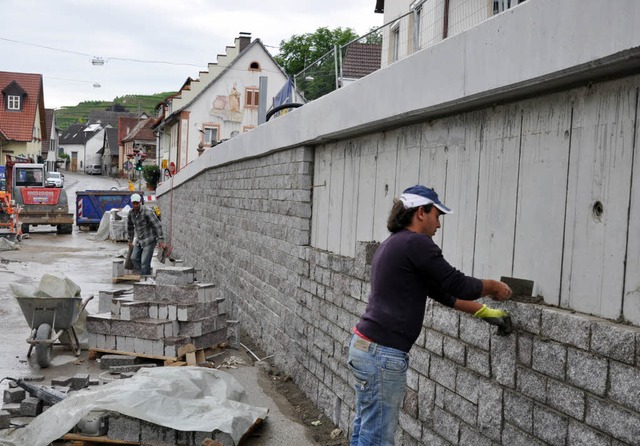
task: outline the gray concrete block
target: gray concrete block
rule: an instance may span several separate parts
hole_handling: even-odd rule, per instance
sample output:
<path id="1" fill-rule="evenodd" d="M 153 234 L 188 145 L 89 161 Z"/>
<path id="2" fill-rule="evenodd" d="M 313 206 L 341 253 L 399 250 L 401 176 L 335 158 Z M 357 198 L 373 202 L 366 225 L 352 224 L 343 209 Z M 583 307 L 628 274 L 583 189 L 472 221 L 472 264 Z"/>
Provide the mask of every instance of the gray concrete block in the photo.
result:
<path id="1" fill-rule="evenodd" d="M 460 426 L 460 421 L 452 415 L 436 406 L 434 409 L 433 430 L 445 439 L 453 444 L 457 444 L 459 436 Z"/>
<path id="2" fill-rule="evenodd" d="M 226 329 L 226 316 L 219 316 L 215 316 L 201 317 L 201 318 L 187 322 L 179 322 L 179 329 L 177 335 L 182 336 L 201 336 L 210 332 L 222 329 Z"/>
<path id="3" fill-rule="evenodd" d="M 135 364 L 136 359 L 134 356 L 109 354 L 101 356 L 100 361 L 100 367 L 102 370 L 106 370 L 114 366 L 132 365 Z"/>
<path id="4" fill-rule="evenodd" d="M 140 420 L 140 441 L 142 444 L 159 445 L 175 445 L 175 431 L 170 428 L 158 425 L 142 420 Z M 195 443 L 194 446 L 199 446 L 201 443 Z"/>
<path id="5" fill-rule="evenodd" d="M 226 328 L 222 328 L 224 329 L 217 330 L 198 337 L 192 337 L 191 341 L 197 349 L 202 349 L 207 348 L 214 347 L 225 341 L 226 341 Z"/>
<path id="6" fill-rule="evenodd" d="M 428 329 L 429 330 L 425 330 L 425 348 L 439 356 L 443 356 L 443 352 L 444 336 L 436 331 Z"/>
<path id="7" fill-rule="evenodd" d="M 444 409 L 469 425 L 475 425 L 478 413 L 477 412 L 477 406 L 469 401 L 453 392 L 447 390 L 444 394 Z"/>
<path id="8" fill-rule="evenodd" d="M 490 362 L 491 358 L 489 353 L 482 350 L 471 347 L 467 347 L 467 353 L 466 364 L 469 369 L 476 372 L 485 377 L 489 378 L 491 375 L 491 366 Z"/>
<path id="9" fill-rule="evenodd" d="M 533 337 L 526 333 L 517 333 L 517 360 L 519 364 L 529 367 L 531 367 L 532 361 L 533 341 Z"/>
<path id="10" fill-rule="evenodd" d="M 516 304 L 516 309 L 510 312 L 513 324 L 520 331 L 525 331 L 539 336 L 541 329 L 541 325 L 542 311 L 544 307 L 532 304 Z"/>
<path id="11" fill-rule="evenodd" d="M 168 306 L 166 305 L 159 305 L 158 308 L 158 319 L 165 320 L 169 319 L 168 318 Z"/>
<path id="12" fill-rule="evenodd" d="M 416 373 L 423 376 L 428 377 L 429 372 L 430 356 L 432 354 L 423 348 L 414 346 L 411 352 L 411 357 L 409 363 L 410 368 L 416 371 Z"/>
<path id="13" fill-rule="evenodd" d="M 541 335 L 561 343 L 571 345 L 581 349 L 588 350 L 590 341 L 590 336 L 591 320 L 583 315 L 577 314 L 564 310 L 555 308 L 551 309 L 542 309 L 542 324 Z"/>
<path id="14" fill-rule="evenodd" d="M 567 382 L 581 389 L 603 396 L 606 392 L 608 371 L 608 361 L 601 357 L 588 353 L 570 348 L 567 354 Z"/>
<path id="15" fill-rule="evenodd" d="M 617 405 L 593 396 L 587 394 L 587 410 L 585 418 L 586 424 L 610 435 L 614 438 L 630 444 L 637 444 L 637 441 L 640 437 L 640 415 L 636 412 L 626 410 Z"/>
<path id="16" fill-rule="evenodd" d="M 51 384 L 52 386 L 56 386 L 71 387 L 71 385 L 73 378 L 69 376 L 61 376 L 63 377 L 52 378 L 51 380 Z"/>
<path id="17" fill-rule="evenodd" d="M 479 384 L 478 401 L 477 409 L 478 413 L 477 422 L 477 427 L 480 434 L 498 442 L 500 441 L 500 432 L 503 420 L 503 389 L 499 386 L 487 381 Z"/>
<path id="18" fill-rule="evenodd" d="M 171 325 L 172 321 L 161 320 L 157 319 L 145 318 L 147 319 L 138 319 L 134 321 L 127 321 L 115 320 L 111 321 L 111 334 L 118 336 L 125 336 L 134 338 L 151 339 L 161 339 L 165 337 L 165 325 Z M 133 343 L 130 347 L 133 348 Z"/>
<path id="19" fill-rule="evenodd" d="M 11 418 L 12 417 L 17 417 L 21 416 L 21 403 L 4 403 L 2 406 L 2 411 L 8 412 Z"/>
<path id="20" fill-rule="evenodd" d="M 504 386 L 511 388 L 515 387 L 516 344 L 516 336 L 500 336 L 496 334 L 491 334 L 491 361 L 492 375 L 495 377 L 496 381 Z"/>
<path id="21" fill-rule="evenodd" d="M 120 289 L 118 290 L 113 289 L 109 290 L 103 290 L 99 291 L 98 298 L 98 313 L 109 313 L 111 310 L 112 299 L 116 297 L 120 297 L 123 295 L 128 293 L 129 291 L 125 289 Z"/>
<path id="22" fill-rule="evenodd" d="M 559 380 L 564 380 L 567 360 L 567 347 L 557 342 L 540 340 L 539 338 L 534 338 L 533 343 L 533 352 L 532 369 Z"/>
<path id="23" fill-rule="evenodd" d="M 460 429 L 460 435 L 459 446 L 493 446 L 494 444 L 491 440 L 481 435 L 474 429 L 464 424 L 461 424 Z"/>
<path id="24" fill-rule="evenodd" d="M 558 446 L 564 446 L 566 442 L 568 422 L 568 418 L 559 414 L 556 412 L 538 404 L 536 404 L 533 411 L 534 425 L 533 432 L 535 436 L 551 445 Z"/>
<path id="25" fill-rule="evenodd" d="M 624 365 L 611 360 L 610 365 L 609 374 L 610 386 L 608 396 L 610 399 L 623 405 L 637 412 L 640 412 L 640 368 Z"/>
<path id="26" fill-rule="evenodd" d="M 107 436 L 111 439 L 124 441 L 135 442 L 139 442 L 141 428 L 140 424 L 140 420 L 113 412 L 109 415 L 108 432 Z"/>
<path id="27" fill-rule="evenodd" d="M 466 358 L 465 351 L 465 344 L 455 339 L 448 337 L 444 337 L 443 348 L 444 357 L 464 367 Z"/>
<path id="28" fill-rule="evenodd" d="M 98 348 L 98 344 L 97 337 L 100 336 L 105 336 L 103 335 L 98 335 L 94 333 L 87 333 L 87 344 L 89 349 Z"/>
<path id="29" fill-rule="evenodd" d="M 433 355 L 431 357 L 431 362 L 429 378 L 450 390 L 455 391 L 455 386 L 456 368 L 455 364 L 450 361 L 440 357 Z"/>
<path id="30" fill-rule="evenodd" d="M 179 267 L 174 266 L 172 267 L 162 267 L 156 269 L 156 283 L 159 285 L 185 285 L 192 284 L 196 278 L 196 270 L 192 267 L 181 266 Z"/>
<path id="31" fill-rule="evenodd" d="M 149 282 L 137 282 L 133 284 L 133 299 L 136 301 L 145 301 L 154 302 L 158 300 L 157 295 L 157 285 Z"/>
<path id="32" fill-rule="evenodd" d="M 459 329 L 460 313 L 441 305 L 433 305 L 431 317 L 432 319 L 431 324 L 434 329 L 442 333 L 455 338 L 459 337 Z"/>
<path id="33" fill-rule="evenodd" d="M 574 420 L 569 420 L 567 440 L 567 446 L 574 446 L 584 445 L 595 446 L 611 446 L 611 438 L 581 423 Z"/>
<path id="34" fill-rule="evenodd" d="M 535 437 L 520 430 L 516 427 L 506 422 L 502 432 L 502 442 L 498 444 L 514 446 L 545 446 L 546 444 L 536 439 Z"/>
<path id="35" fill-rule="evenodd" d="M 504 396 L 504 413 L 505 421 L 510 422 L 525 432 L 532 433 L 533 429 L 533 407 L 534 403 L 529 399 L 514 391 L 506 390 Z"/>
<path id="36" fill-rule="evenodd" d="M 516 366 L 516 387 L 518 392 L 533 399 L 543 403 L 546 401 L 546 396 L 547 378 L 543 375 L 520 366 Z"/>
<path id="37" fill-rule="evenodd" d="M 143 364 L 136 364 L 128 365 L 110 366 L 108 370 L 111 374 L 120 374 L 130 372 L 136 372 L 142 368 L 151 368 L 156 367 L 156 363 L 147 363 Z"/>
<path id="38" fill-rule="evenodd" d="M 579 389 L 554 380 L 548 380 L 547 385 L 547 404 L 551 407 L 565 414 L 573 417 L 579 420 L 583 419 L 585 411 L 585 395 L 583 391 Z"/>
<path id="39" fill-rule="evenodd" d="M 33 397 L 26 397 L 20 404 L 20 412 L 21 416 L 31 417 L 35 417 L 39 415 L 42 411 L 43 402 L 39 398 Z"/>
<path id="40" fill-rule="evenodd" d="M 5 403 L 18 403 L 22 401 L 26 397 L 26 393 L 24 389 L 20 388 L 9 388 L 4 390 L 3 401 Z"/>
<path id="41" fill-rule="evenodd" d="M 178 349 L 190 343 L 191 339 L 190 337 L 181 337 L 175 336 L 177 337 L 168 338 L 164 339 L 164 356 L 171 357 L 176 357 L 178 353 Z"/>
<path id="42" fill-rule="evenodd" d="M 87 331 L 91 333 L 102 334 L 110 334 L 111 330 L 111 314 L 94 314 L 92 315 L 88 315 L 86 319 L 86 327 Z"/>
<path id="43" fill-rule="evenodd" d="M 469 316 L 462 316 L 460 319 L 460 339 L 466 343 L 483 350 L 488 351 L 490 347 L 490 325 L 483 321 Z"/>
<path id="44" fill-rule="evenodd" d="M 5 410 L 0 410 L 0 429 L 4 429 L 9 428 L 11 424 L 10 420 L 11 416 L 9 412 Z"/>
<path id="45" fill-rule="evenodd" d="M 149 308 L 150 304 L 148 302 L 138 301 L 133 302 L 129 302 L 121 303 L 120 308 L 120 319 L 128 321 L 146 318 L 149 318 Z"/>
<path id="46" fill-rule="evenodd" d="M 605 321 L 598 321 L 593 323 L 592 327 L 591 346 L 591 351 L 606 357 L 631 365 L 635 364 L 635 339 L 640 332 L 638 328 L 628 326 L 624 326 Z"/>

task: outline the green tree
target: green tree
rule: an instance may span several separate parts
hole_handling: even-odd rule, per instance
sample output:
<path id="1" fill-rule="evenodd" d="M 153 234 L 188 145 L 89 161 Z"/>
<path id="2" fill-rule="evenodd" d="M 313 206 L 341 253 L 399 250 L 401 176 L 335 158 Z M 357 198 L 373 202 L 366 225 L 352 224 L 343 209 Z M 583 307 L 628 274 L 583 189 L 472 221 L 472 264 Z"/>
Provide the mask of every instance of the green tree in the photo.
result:
<path id="1" fill-rule="evenodd" d="M 160 177 L 160 168 L 156 165 L 144 165 L 143 167 L 142 174 L 148 186 L 151 190 L 155 190 L 159 181 Z"/>
<path id="2" fill-rule="evenodd" d="M 340 27 L 331 30 L 325 27 L 320 27 L 315 32 L 298 35 L 293 35 L 289 40 L 283 40 L 280 44 L 280 53 L 274 58 L 291 77 L 299 73 L 303 74 L 295 78 L 298 89 L 304 93 L 306 99 L 311 100 L 333 91 L 335 87 L 335 64 L 333 51 L 335 44 L 339 47 L 359 37 L 351 27 L 344 29 Z"/>

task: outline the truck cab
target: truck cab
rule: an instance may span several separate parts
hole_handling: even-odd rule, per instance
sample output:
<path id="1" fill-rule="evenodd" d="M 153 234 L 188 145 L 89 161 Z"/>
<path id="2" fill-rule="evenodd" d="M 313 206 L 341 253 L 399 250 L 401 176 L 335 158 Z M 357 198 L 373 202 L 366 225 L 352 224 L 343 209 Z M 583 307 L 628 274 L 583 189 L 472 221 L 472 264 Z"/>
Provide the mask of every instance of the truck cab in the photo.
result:
<path id="1" fill-rule="evenodd" d="M 73 214 L 69 212 L 67 195 L 63 189 L 54 187 L 46 187 L 46 173 L 44 164 L 30 163 L 12 163 L 11 170 L 11 185 L 13 198 L 17 204 L 23 207 L 20 216 L 23 233 L 28 233 L 30 226 L 45 225 L 56 226 L 58 234 L 71 234 L 73 225 Z"/>

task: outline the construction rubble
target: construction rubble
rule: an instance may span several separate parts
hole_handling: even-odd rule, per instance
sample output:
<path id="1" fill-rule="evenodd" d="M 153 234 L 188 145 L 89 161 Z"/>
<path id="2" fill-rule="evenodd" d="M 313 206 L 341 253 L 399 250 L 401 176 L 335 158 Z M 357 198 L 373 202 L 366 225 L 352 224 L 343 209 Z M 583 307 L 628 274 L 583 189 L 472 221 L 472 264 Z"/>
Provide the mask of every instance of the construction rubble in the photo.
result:
<path id="1" fill-rule="evenodd" d="M 102 372 L 97 379 L 85 374 L 57 378 L 48 386 L 30 383 L 44 380 L 44 377 L 9 378 L 9 388 L 4 391 L 3 404 L 0 414 L 0 446 L 41 445 L 45 446 L 58 439 L 99 438 L 124 444 L 199 446 L 203 444 L 234 446 L 267 416 L 268 409 L 246 405 L 244 389 L 232 376 L 220 370 L 192 365 L 206 365 L 205 350 L 238 343 L 237 321 L 227 321 L 224 302 L 215 285 L 197 283 L 194 268 L 180 267 L 157 268 L 155 278 L 135 283 L 130 290 L 108 290 L 99 292 L 99 313 L 85 317 L 90 359 L 99 361 Z M 23 426 L 19 422 L 25 417 L 35 417 Z M 53 403 L 43 396 L 57 395 Z"/>

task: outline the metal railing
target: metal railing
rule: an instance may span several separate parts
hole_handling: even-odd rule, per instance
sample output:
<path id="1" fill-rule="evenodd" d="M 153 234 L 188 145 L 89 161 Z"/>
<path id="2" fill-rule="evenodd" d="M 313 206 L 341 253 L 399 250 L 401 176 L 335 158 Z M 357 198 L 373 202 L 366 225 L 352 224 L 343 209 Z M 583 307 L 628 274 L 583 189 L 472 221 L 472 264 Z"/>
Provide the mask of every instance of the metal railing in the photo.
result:
<path id="1" fill-rule="evenodd" d="M 458 34 L 527 0 L 424 0 L 415 4 L 412 9 L 364 35 L 341 46 L 336 46 L 293 76 L 294 85 L 307 101 L 314 100 L 373 72 L 454 35 Z"/>

